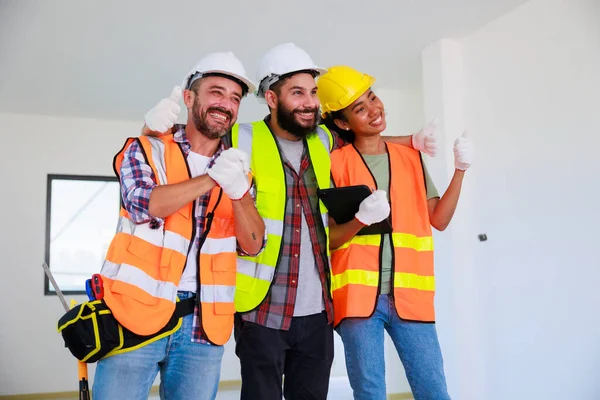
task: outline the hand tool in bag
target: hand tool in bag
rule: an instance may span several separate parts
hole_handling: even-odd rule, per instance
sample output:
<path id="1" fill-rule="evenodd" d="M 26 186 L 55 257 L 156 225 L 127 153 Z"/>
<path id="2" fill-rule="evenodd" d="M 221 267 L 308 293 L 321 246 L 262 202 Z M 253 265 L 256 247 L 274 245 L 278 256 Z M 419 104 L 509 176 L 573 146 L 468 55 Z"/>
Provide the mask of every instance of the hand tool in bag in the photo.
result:
<path id="1" fill-rule="evenodd" d="M 102 300 L 104 296 L 103 280 L 100 274 L 93 274 L 91 280 L 91 285 L 93 293 L 95 300 Z"/>
<path id="2" fill-rule="evenodd" d="M 87 279 L 85 283 L 85 289 L 89 300 L 91 301 L 95 300 L 95 298 L 91 283 L 92 281 L 91 279 Z"/>
<path id="3" fill-rule="evenodd" d="M 79 400 L 89 400 L 92 398 L 90 396 L 87 364 L 78 360 L 79 393 Z M 52 284 L 64 308 L 67 313 L 70 309 L 65 298 L 57 284 L 52 274 L 48 265 L 44 262 L 42 265 L 46 274 L 48 278 Z M 74 299 L 71 303 L 73 308 L 76 304 Z"/>

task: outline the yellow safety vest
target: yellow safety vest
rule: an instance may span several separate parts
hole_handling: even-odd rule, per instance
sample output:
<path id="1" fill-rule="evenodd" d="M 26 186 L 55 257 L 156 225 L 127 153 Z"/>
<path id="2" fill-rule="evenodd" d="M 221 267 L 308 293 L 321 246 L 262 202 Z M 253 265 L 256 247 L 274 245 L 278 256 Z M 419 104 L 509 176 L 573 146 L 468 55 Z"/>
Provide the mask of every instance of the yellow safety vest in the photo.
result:
<path id="1" fill-rule="evenodd" d="M 256 206 L 259 213 L 264 220 L 268 236 L 266 246 L 262 253 L 256 257 L 238 257 L 237 274 L 237 282 L 235 294 L 235 306 L 237 312 L 248 312 L 259 306 L 267 296 L 281 255 L 282 241 L 287 196 L 284 166 L 274 136 L 264 121 L 247 124 L 235 124 L 232 130 L 232 145 L 250 155 L 252 174 L 255 180 L 256 194 Z M 306 139 L 310 158 L 317 180 L 318 187 L 322 189 L 330 188 L 330 152 L 333 146 L 333 138 L 329 130 L 324 126 L 319 126 L 314 134 Z M 329 248 L 329 235 L 327 209 L 320 201 L 320 210 L 327 237 L 327 248 Z"/>

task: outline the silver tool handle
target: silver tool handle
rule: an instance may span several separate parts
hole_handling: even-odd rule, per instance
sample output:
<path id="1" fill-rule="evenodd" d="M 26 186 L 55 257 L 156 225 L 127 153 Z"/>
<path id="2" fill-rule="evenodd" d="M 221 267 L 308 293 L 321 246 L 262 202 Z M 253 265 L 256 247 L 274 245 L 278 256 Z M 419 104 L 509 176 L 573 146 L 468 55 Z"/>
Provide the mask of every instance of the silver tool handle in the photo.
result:
<path id="1" fill-rule="evenodd" d="M 47 276 L 55 290 L 67 313 L 70 309 L 66 300 L 66 299 L 62 293 L 51 272 L 49 267 L 45 261 L 42 265 Z"/>

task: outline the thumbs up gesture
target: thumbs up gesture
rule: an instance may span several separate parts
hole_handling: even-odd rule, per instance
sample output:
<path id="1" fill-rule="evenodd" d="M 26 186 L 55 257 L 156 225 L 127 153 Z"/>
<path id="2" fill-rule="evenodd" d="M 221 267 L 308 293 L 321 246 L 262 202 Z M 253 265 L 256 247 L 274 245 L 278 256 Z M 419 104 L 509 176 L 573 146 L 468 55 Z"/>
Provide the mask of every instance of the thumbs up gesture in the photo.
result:
<path id="1" fill-rule="evenodd" d="M 472 141 L 469 137 L 466 130 L 462 135 L 455 140 L 454 145 L 454 154 L 455 168 L 459 170 L 465 171 L 471 166 L 473 158 L 474 153 L 474 149 Z"/>
<path id="2" fill-rule="evenodd" d="M 412 136 L 412 145 L 414 149 L 423 152 L 434 158 L 437 150 L 437 140 L 435 136 L 436 121 L 435 119 L 418 132 Z"/>
<path id="3" fill-rule="evenodd" d="M 178 102 L 182 94 L 182 90 L 180 86 L 175 86 L 172 91 L 171 95 L 167 98 L 163 99 L 145 115 L 145 123 L 149 129 L 156 132 L 165 133 L 170 130 L 178 119 L 181 109 Z"/>

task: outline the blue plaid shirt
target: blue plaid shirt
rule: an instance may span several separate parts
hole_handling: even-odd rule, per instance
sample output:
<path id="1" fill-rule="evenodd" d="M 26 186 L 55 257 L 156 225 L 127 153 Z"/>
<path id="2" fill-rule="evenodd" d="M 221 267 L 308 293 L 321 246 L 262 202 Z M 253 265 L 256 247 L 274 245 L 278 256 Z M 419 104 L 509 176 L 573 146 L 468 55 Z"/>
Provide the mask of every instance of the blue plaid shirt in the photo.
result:
<path id="1" fill-rule="evenodd" d="M 156 228 L 161 227 L 165 220 L 149 215 L 149 201 L 152 190 L 158 185 L 153 170 L 147 162 L 143 152 L 138 141 L 133 141 L 125 151 L 123 160 L 120 170 L 121 195 L 124 205 L 132 220 L 137 224 L 147 223 Z M 196 217 L 197 232 L 202 232 L 204 228 L 204 222 L 210 196 L 210 191 L 197 199 L 198 205 L 198 211 Z M 191 146 L 186 136 L 184 125 L 177 125 L 173 128 L 174 134 L 174 141 L 180 144 L 186 158 L 191 150 Z M 194 313 L 192 342 L 209 343 L 202 333 L 201 322 L 197 306 Z M 220 153 L 228 147 L 222 140 L 220 145 L 208 164 L 209 169 L 213 165 Z M 238 245 L 238 254 L 254 256 L 257 254 L 248 254 Z M 261 248 L 263 250 L 266 243 L 266 231 Z M 199 242 L 199 234 L 195 239 Z M 254 193 L 254 189 L 249 192 Z"/>

